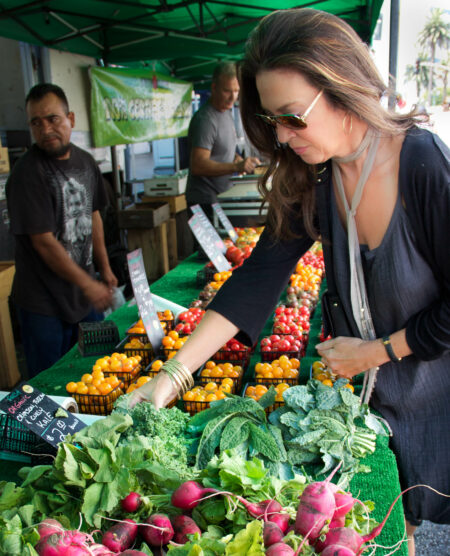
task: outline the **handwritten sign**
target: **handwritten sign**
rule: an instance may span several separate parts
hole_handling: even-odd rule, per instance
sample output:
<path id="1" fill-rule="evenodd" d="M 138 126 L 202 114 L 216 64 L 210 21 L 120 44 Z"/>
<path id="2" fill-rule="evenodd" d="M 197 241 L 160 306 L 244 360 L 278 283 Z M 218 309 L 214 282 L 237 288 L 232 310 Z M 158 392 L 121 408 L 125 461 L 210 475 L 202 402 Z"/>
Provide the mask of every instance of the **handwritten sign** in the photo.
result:
<path id="1" fill-rule="evenodd" d="M 199 215 L 200 218 L 205 228 L 205 229 L 209 230 L 209 234 L 213 239 L 217 249 L 221 252 L 225 253 L 227 249 L 225 244 L 210 221 L 201 207 L 197 204 L 190 207 L 190 208 L 194 215 Z"/>
<path id="2" fill-rule="evenodd" d="M 224 228 L 227 232 L 232 241 L 235 243 L 238 238 L 238 235 L 230 221 L 223 210 L 219 203 L 215 203 L 211 205 Z"/>
<path id="3" fill-rule="evenodd" d="M 231 266 L 229 262 L 218 248 L 214 239 L 210 232 L 209 228 L 205 227 L 202 219 L 199 214 L 195 214 L 189 219 L 188 223 L 197 240 L 208 256 L 210 260 L 214 265 L 218 272 L 230 270 Z"/>
<path id="4" fill-rule="evenodd" d="M 4 398 L 0 401 L 0 409 L 15 419 L 48 443 L 55 447 L 69 434 L 73 434 L 84 428 L 86 424 L 64 409 L 49 397 L 38 390 L 33 386 L 27 383 L 21 383 Z"/>
<path id="5" fill-rule="evenodd" d="M 128 265 L 130 278 L 134 294 L 139 311 L 140 317 L 142 319 L 147 335 L 152 346 L 155 352 L 161 345 L 161 341 L 164 336 L 164 331 L 159 320 L 153 301 L 145 270 L 142 254 L 142 250 L 140 248 L 127 254 Z"/>

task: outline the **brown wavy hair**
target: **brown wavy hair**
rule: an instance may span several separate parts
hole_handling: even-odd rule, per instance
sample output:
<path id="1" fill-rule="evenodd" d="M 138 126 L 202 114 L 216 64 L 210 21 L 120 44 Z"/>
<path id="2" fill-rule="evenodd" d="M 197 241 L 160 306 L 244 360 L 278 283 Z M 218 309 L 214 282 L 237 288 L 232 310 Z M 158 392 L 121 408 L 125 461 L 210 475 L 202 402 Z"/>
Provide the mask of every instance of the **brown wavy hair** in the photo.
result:
<path id="1" fill-rule="evenodd" d="M 385 135 L 391 136 L 404 132 L 416 123 L 413 113 L 402 115 L 389 112 L 382 107 L 380 100 L 386 89 L 367 47 L 352 28 L 340 18 L 328 13 L 308 8 L 275 11 L 262 19 L 247 40 L 244 58 L 239 64 L 240 106 L 244 128 L 250 140 L 257 149 L 270 160 L 269 167 L 259 186 L 264 202 L 269 203 L 268 223 L 277 237 L 293 237 L 289 224 L 290 217 L 300 210 L 308 233 L 313 237 L 318 237 L 314 227 L 315 201 L 314 191 L 318 169 L 313 165 L 308 165 L 288 147 L 279 143 L 274 129 L 254 115 L 263 111 L 254 77 L 263 70 L 285 69 L 300 72 L 311 85 L 322 90 L 329 103 L 337 109 L 342 109 L 366 122 L 369 126 Z M 272 179 L 271 189 L 267 187 L 270 175 Z"/>

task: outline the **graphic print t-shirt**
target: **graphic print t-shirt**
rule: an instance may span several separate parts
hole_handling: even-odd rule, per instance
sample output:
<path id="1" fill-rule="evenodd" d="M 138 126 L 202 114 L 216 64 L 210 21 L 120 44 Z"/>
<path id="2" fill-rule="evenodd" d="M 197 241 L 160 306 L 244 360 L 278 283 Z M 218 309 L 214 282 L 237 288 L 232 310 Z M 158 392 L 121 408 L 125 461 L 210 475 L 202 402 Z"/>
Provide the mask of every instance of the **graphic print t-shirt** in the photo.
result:
<path id="1" fill-rule="evenodd" d="M 15 236 L 16 250 L 16 272 L 13 288 L 13 298 L 17 305 L 28 310 L 51 316 L 56 316 L 68 322 L 78 322 L 90 311 L 90 305 L 77 287 L 55 275 L 32 247 L 29 235 L 52 232 L 73 260 L 86 271 L 92 272 L 92 212 L 103 207 L 106 200 L 100 172 L 93 157 L 72 144 L 70 159 L 58 160 L 47 157 L 36 145 L 17 162 L 7 184 L 8 207 L 12 232 Z"/>

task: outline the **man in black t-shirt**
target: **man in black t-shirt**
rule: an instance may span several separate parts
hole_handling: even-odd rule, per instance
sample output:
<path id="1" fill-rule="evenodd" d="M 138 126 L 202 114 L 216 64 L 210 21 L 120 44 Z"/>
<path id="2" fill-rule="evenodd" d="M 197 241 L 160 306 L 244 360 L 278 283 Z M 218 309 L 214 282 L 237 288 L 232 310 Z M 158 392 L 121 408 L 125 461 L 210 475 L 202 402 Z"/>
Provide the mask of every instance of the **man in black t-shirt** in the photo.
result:
<path id="1" fill-rule="evenodd" d="M 110 267 L 104 241 L 103 226 L 99 211 L 106 203 L 101 174 L 93 157 L 69 142 L 76 117 L 69 110 L 66 96 L 60 87 L 50 84 L 40 84 L 32 88 L 26 97 L 26 110 L 35 144 L 15 165 L 6 185 L 7 200 L 12 232 L 15 237 L 15 253 L 16 272 L 13 285 L 12 297 L 18 309 L 22 340 L 24 346 L 29 375 L 33 376 L 52 365 L 72 346 L 76 338 L 78 323 L 87 320 L 100 320 L 99 313 L 111 305 L 112 289 L 118 283 Z M 102 281 L 95 280 L 93 272 L 93 260 L 100 273 Z"/>

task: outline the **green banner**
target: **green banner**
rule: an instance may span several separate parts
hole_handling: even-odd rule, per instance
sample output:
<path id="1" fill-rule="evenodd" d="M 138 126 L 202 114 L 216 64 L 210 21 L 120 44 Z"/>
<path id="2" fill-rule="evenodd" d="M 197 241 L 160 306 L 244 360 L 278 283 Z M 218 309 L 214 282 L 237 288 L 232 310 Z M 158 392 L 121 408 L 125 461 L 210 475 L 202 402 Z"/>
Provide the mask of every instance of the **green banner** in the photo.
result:
<path id="1" fill-rule="evenodd" d="M 89 71 L 91 83 L 91 121 L 95 146 L 100 147 L 141 142 L 187 135 L 188 127 L 192 113 L 191 104 L 192 84 L 146 69 L 103 68 L 91 67 Z"/>

